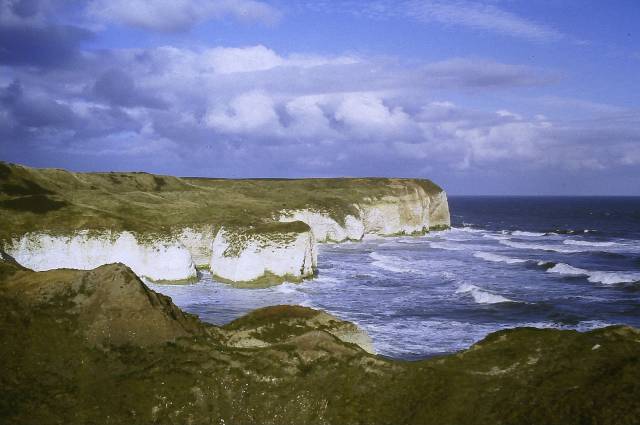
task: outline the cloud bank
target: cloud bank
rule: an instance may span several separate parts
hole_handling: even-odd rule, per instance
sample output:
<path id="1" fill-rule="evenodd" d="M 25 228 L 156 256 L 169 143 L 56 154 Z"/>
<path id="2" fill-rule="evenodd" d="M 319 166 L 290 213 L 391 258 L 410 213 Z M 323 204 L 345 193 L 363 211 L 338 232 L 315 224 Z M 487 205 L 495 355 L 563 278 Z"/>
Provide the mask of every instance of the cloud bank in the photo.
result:
<path id="1" fill-rule="evenodd" d="M 563 75 L 551 70 L 474 57 L 457 57 L 431 62 L 358 54 L 281 53 L 264 45 L 190 48 L 169 45 L 146 48 L 87 49 L 83 46 L 96 35 L 93 31 L 47 19 L 52 9 L 47 1 L 1 0 L 0 9 L 0 95 L 0 158 L 37 165 L 55 165 L 87 170 L 134 169 L 185 175 L 205 175 L 226 177 L 372 175 L 420 176 L 445 179 L 456 175 L 471 181 L 520 175 L 598 176 L 630 173 L 640 165 L 640 115 L 637 110 L 560 97 L 539 96 L 535 93 L 560 81 Z M 145 13 L 148 2 L 119 3 L 95 1 L 90 4 L 92 13 L 127 24 L 151 28 L 155 31 L 177 31 L 202 20 L 230 14 L 266 22 L 273 18 L 268 5 L 258 2 L 171 2 L 153 13 Z M 439 2 L 424 2 L 432 19 L 460 21 Z M 544 29 L 522 25 L 502 25 L 533 38 L 547 36 Z M 488 7 L 481 12 L 515 20 Z M 454 2 L 452 7 L 464 8 L 462 2 Z"/>

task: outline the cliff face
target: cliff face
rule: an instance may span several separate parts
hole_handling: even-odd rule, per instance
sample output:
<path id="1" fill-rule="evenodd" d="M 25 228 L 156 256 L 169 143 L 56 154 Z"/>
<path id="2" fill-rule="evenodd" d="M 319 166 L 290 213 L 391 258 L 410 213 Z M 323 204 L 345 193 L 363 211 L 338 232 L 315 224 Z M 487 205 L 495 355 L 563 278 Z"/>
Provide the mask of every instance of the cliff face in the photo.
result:
<path id="1" fill-rule="evenodd" d="M 209 269 L 212 252 L 212 245 L 217 232 L 214 225 L 203 225 L 194 228 L 188 227 L 176 232 L 175 239 L 180 244 L 189 252 L 196 267 Z"/>
<path id="2" fill-rule="evenodd" d="M 344 218 L 344 225 L 340 224 L 327 213 L 308 210 L 291 211 L 283 212 L 279 218 L 280 222 L 291 222 L 300 221 L 306 223 L 310 228 L 314 236 L 315 241 L 320 242 L 340 242 L 348 240 L 361 240 L 364 235 L 364 225 L 361 218 L 348 214 Z"/>
<path id="3" fill-rule="evenodd" d="M 5 247 L 7 252 L 19 263 L 28 268 L 38 271 L 42 271 L 61 268 L 87 270 L 111 263 L 125 263 L 138 275 L 156 281 L 182 281 L 195 279 L 197 276 L 191 253 L 182 244 L 168 240 L 153 240 L 147 244 L 139 241 L 130 232 L 114 233 L 108 232 L 93 234 L 83 231 L 71 236 L 53 236 L 42 233 L 31 233 L 14 240 Z"/>
<path id="4" fill-rule="evenodd" d="M 639 352 L 640 330 L 619 326 L 584 332 L 524 328 L 497 332 L 460 353 L 414 362 L 394 361 L 366 353 L 366 337 L 356 326 L 319 311 L 296 306 L 278 306 L 257 310 L 222 327 L 208 325 L 179 310 L 169 299 L 149 289 L 124 265 L 107 265 L 91 271 L 58 270 L 37 273 L 25 270 L 10 260 L 0 261 L 0 423 L 15 424 L 208 424 L 421 424 L 491 424 L 636 425 L 640 416 Z"/>
<path id="5" fill-rule="evenodd" d="M 313 276 L 317 266 L 317 248 L 312 234 L 308 228 L 302 231 L 296 229 L 265 233 L 255 232 L 249 232 L 245 229 L 227 230 L 223 228 L 218 233 L 212 245 L 212 255 L 210 263 L 210 269 L 215 276 L 227 281 L 239 283 L 279 283 L 283 280 L 298 281 L 304 278 Z"/>
<path id="6" fill-rule="evenodd" d="M 445 193 L 441 188 L 426 180 L 408 179 L 313 179 L 291 180 L 231 180 L 182 178 L 136 173 L 72 173 L 61 170 L 35 169 L 0 162 L 0 245 L 20 263 L 35 270 L 62 268 L 88 269 L 113 262 L 123 262 L 140 275 L 156 281 L 190 280 L 196 276 L 195 267 L 210 268 L 212 273 L 228 281 L 283 280 L 286 276 L 290 281 L 312 276 L 316 266 L 317 242 L 336 242 L 361 239 L 368 234 L 382 235 L 417 234 L 449 226 L 449 216 Z M 232 240 L 241 239 L 248 232 L 252 237 L 238 249 L 228 250 Z M 293 229 L 271 228 L 278 223 L 305 223 L 305 228 Z M 254 229 L 266 229 L 262 234 Z"/>
<path id="7" fill-rule="evenodd" d="M 427 193 L 421 185 L 415 181 L 409 180 L 394 180 L 389 185 L 390 194 L 377 198 L 364 197 L 351 205 L 357 213 L 343 215 L 337 219 L 331 216 L 331 212 L 327 211 L 306 209 L 282 212 L 279 218 L 281 222 L 301 221 L 309 225 L 317 242 L 341 242 L 347 240 L 360 240 L 366 235 L 392 236 L 401 234 L 406 235 L 422 234 L 431 230 L 438 230 L 450 227 L 450 218 L 446 193 L 442 190 L 431 193 Z"/>
<path id="8" fill-rule="evenodd" d="M 430 229 L 436 230 L 441 229 L 448 229 L 451 225 L 450 214 L 446 192 L 442 191 L 430 196 L 430 206 L 429 211 Z"/>

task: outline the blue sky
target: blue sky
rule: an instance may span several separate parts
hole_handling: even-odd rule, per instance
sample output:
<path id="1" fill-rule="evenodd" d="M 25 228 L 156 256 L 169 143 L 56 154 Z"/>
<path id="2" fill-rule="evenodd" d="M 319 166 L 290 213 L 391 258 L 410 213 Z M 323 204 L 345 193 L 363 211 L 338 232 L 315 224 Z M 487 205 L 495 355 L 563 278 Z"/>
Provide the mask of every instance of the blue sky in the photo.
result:
<path id="1" fill-rule="evenodd" d="M 452 194 L 597 195 L 640 195 L 640 3 L 635 1 L 413 0 L 388 1 L 126 0 L 0 0 L 0 159 L 40 167 L 61 167 L 79 171 L 138 170 L 165 174 L 228 177 L 400 176 L 433 178 Z"/>

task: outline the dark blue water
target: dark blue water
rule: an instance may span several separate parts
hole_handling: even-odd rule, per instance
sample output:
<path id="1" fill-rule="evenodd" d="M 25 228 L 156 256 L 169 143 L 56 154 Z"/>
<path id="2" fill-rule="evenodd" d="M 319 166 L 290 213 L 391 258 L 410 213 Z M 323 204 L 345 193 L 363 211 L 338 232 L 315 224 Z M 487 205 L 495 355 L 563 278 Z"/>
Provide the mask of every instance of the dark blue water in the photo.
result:
<path id="1" fill-rule="evenodd" d="M 301 284 L 285 284 L 272 288 L 256 290 L 238 289 L 213 281 L 206 275 L 198 285 L 179 287 L 157 286 L 153 288 L 172 296 L 179 306 L 213 323 L 222 324 L 258 307 L 277 304 L 299 304 L 324 309 L 342 318 L 356 322 L 371 335 L 378 353 L 400 358 L 414 359 L 463 349 L 495 330 L 519 326 L 552 327 L 585 330 L 612 324 L 640 325 L 640 198 L 534 198 L 452 197 L 450 201 L 453 229 L 420 237 L 378 238 L 361 242 L 320 246 L 319 277 Z"/>
<path id="2" fill-rule="evenodd" d="M 554 232 L 573 235 L 585 233 L 594 238 L 626 238 L 636 240 L 640 240 L 640 197 L 470 197 L 454 197 L 449 198 L 452 223 L 455 227 L 471 226 L 488 230 L 526 230 L 536 232 Z"/>

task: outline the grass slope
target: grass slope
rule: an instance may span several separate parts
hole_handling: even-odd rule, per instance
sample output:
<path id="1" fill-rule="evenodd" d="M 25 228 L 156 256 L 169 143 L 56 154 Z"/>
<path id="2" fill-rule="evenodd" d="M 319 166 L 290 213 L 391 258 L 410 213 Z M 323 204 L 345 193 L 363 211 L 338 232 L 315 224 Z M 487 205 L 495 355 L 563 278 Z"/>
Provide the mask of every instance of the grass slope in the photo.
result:
<path id="1" fill-rule="evenodd" d="M 327 212 L 341 223 L 347 214 L 355 213 L 353 204 L 386 196 L 403 195 L 421 186 L 429 194 L 438 194 L 442 189 L 428 180 L 372 178 L 332 179 L 303 179 L 295 180 L 273 179 L 233 180 L 161 176 L 144 173 L 76 173 L 55 169 L 37 169 L 0 162 L 0 235 L 0 240 L 30 232 L 44 230 L 53 234 L 68 234 L 78 229 L 99 230 L 129 230 L 139 235 L 156 233 L 167 235 L 182 227 L 196 227 L 201 225 L 254 226 L 255 232 L 272 231 L 277 229 L 290 230 L 295 224 L 275 223 L 270 222 L 281 210 L 308 208 Z"/>
<path id="2" fill-rule="evenodd" d="M 526 328 L 496 332 L 464 352 L 417 362 L 394 361 L 371 355 L 352 344 L 342 342 L 330 332 L 340 327 L 340 321 L 317 323 L 318 312 L 306 308 L 281 306 L 258 310 L 221 328 L 205 324 L 175 308 L 169 299 L 152 292 L 123 265 L 107 265 L 91 271 L 54 271 L 37 273 L 22 269 L 9 260 L 0 262 L 0 423 L 23 424 L 340 424 L 467 424 L 614 425 L 637 424 L 640 413 L 640 331 L 626 327 L 610 327 L 586 333 Z M 252 338 L 247 348 L 239 348 L 239 338 Z M 256 339 L 266 345 L 257 348 Z M 144 331 L 140 341 L 136 333 Z"/>

